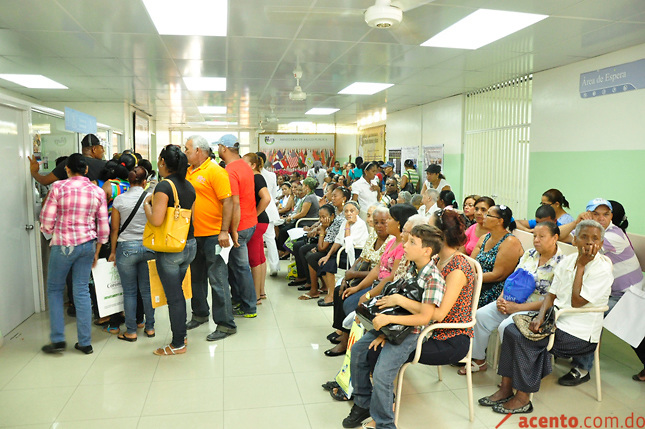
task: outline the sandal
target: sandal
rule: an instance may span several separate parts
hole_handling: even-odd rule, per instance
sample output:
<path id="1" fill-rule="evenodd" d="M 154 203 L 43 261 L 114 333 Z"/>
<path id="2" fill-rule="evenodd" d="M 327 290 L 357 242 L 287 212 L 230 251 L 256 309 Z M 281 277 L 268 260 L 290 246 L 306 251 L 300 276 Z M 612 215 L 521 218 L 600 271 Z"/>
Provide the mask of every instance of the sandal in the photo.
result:
<path id="1" fill-rule="evenodd" d="M 173 355 L 182 354 L 186 353 L 187 348 L 186 345 L 182 345 L 184 346 L 177 348 L 173 348 L 170 344 L 166 346 L 165 347 L 156 349 L 153 353 L 154 354 L 160 356 L 168 356 Z"/>
<path id="2" fill-rule="evenodd" d="M 101 326 L 102 327 L 108 325 L 110 321 L 110 318 L 108 317 L 104 318 L 101 318 L 94 320 L 93 324 L 97 326 Z"/>
<path id="3" fill-rule="evenodd" d="M 479 372 L 483 372 L 487 370 L 487 363 L 485 362 L 482 364 L 478 364 L 474 361 L 471 361 L 471 373 Z M 458 374 L 461 375 L 466 375 L 466 371 L 465 366 L 464 367 L 458 370 Z"/>
<path id="4" fill-rule="evenodd" d="M 302 295 L 297 299 L 300 300 L 309 300 L 319 298 L 319 295 L 313 296 L 308 293 L 306 293 Z"/>
<path id="5" fill-rule="evenodd" d="M 137 328 L 140 329 L 145 327 L 145 323 L 143 322 L 137 324 Z"/>
<path id="6" fill-rule="evenodd" d="M 260 299 L 263 300 L 267 299 L 267 295 L 265 294 L 260 294 Z"/>
<path id="7" fill-rule="evenodd" d="M 146 330 L 144 331 L 148 338 L 152 338 L 155 337 L 155 330 L 153 329 L 149 330 Z"/>
<path id="8" fill-rule="evenodd" d="M 329 391 L 332 398 L 338 401 L 349 401 L 352 397 L 348 398 L 344 392 L 340 387 L 337 387 L 330 390 Z"/>
<path id="9" fill-rule="evenodd" d="M 118 339 L 129 342 L 135 342 L 137 341 L 137 337 L 127 337 L 124 332 L 123 334 L 116 335 Z"/>
<path id="10" fill-rule="evenodd" d="M 262 305 L 261 298 L 258 298 L 256 302 L 256 305 Z"/>
<path id="11" fill-rule="evenodd" d="M 339 388 L 340 387 L 338 383 L 334 380 L 322 384 L 323 389 L 329 391 L 330 391 L 335 388 Z"/>
<path id="12" fill-rule="evenodd" d="M 113 335 L 118 335 L 120 332 L 120 328 L 118 327 L 106 325 L 106 326 L 103 327 L 103 331 Z"/>

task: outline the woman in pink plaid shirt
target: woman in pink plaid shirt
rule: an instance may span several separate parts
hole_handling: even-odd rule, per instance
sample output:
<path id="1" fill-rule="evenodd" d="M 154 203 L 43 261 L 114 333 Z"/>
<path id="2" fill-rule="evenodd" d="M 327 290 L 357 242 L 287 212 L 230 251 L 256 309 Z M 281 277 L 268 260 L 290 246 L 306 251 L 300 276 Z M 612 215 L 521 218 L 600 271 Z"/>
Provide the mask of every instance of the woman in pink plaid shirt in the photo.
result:
<path id="1" fill-rule="evenodd" d="M 92 266 L 96 263 L 100 247 L 96 243 L 107 243 L 109 236 L 109 226 L 105 193 L 85 177 L 88 167 L 82 155 L 77 153 L 68 157 L 65 169 L 69 179 L 54 182 L 40 215 L 41 231 L 52 235 L 50 257 L 48 267 L 47 292 L 50 309 L 50 335 L 51 343 L 41 347 L 44 353 L 58 353 L 64 351 L 66 347 L 64 332 L 63 297 L 68 271 L 73 268 L 73 291 L 76 313 L 78 341 L 75 345 L 76 349 L 86 354 L 92 353 L 91 338 L 91 303 L 88 284 Z"/>

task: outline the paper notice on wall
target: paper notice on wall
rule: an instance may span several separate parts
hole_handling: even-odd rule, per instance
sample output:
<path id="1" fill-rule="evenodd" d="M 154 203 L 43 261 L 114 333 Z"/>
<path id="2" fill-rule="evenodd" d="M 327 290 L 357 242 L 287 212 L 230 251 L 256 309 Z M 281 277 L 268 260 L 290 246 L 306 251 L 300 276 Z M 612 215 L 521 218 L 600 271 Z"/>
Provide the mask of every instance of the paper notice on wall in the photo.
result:
<path id="1" fill-rule="evenodd" d="M 411 158 L 416 166 L 418 164 L 419 152 L 419 148 L 418 146 L 414 146 L 412 147 L 405 147 L 401 148 L 401 157 L 402 163 Z"/>
<path id="2" fill-rule="evenodd" d="M 420 166 L 425 170 L 430 164 L 437 164 L 441 166 L 443 171 L 444 145 L 437 145 L 433 146 L 423 146 L 423 166 Z"/>

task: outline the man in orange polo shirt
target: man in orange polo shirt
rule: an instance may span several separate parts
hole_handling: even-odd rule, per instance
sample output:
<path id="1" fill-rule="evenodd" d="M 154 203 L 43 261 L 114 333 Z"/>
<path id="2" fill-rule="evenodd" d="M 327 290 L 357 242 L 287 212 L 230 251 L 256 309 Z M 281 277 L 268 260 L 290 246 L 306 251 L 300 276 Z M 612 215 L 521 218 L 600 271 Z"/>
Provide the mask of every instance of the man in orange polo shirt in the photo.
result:
<path id="1" fill-rule="evenodd" d="M 236 136 L 228 134 L 221 137 L 218 141 L 218 156 L 226 162 L 226 171 L 228 172 L 233 196 L 233 212 L 230 230 L 234 242 L 234 246 L 230 253 L 228 267 L 233 302 L 240 305 L 234 311 L 235 315 L 250 318 L 256 317 L 256 295 L 248 257 L 248 251 L 247 244 L 254 232 L 257 224 L 257 215 L 255 201 L 255 194 L 254 175 L 253 171 L 245 161 L 239 156 L 239 143 Z"/>
<path id="2" fill-rule="evenodd" d="M 208 321 L 209 307 L 207 300 L 209 279 L 212 290 L 212 317 L 217 326 L 215 331 L 207 336 L 207 341 L 216 341 L 236 333 L 236 325 L 233 317 L 230 288 L 228 282 L 228 273 L 226 264 L 219 254 L 222 247 L 231 246 L 228 233 L 232 216 L 233 200 L 228 174 L 225 170 L 210 159 L 210 146 L 204 138 L 197 134 L 188 138 L 185 147 L 186 155 L 190 164 L 186 178 L 194 186 L 196 193 L 193 222 L 195 236 L 197 243 L 197 252 L 191 266 L 193 297 L 191 301 L 192 318 L 187 324 L 187 329 L 192 329 Z"/>

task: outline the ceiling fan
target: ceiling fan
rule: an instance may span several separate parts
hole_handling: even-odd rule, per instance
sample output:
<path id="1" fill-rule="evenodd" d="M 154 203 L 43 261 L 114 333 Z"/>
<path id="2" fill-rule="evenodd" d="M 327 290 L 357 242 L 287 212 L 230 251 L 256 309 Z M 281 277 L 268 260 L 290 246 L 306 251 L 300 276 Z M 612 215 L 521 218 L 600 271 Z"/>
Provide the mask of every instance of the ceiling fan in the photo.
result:
<path id="1" fill-rule="evenodd" d="M 265 7 L 265 12 L 269 18 L 283 21 L 301 20 L 306 17 L 309 19 L 332 19 L 340 17 L 346 17 L 363 16 L 365 22 L 371 27 L 384 29 L 394 27 L 402 22 L 404 13 L 435 1 L 433 0 L 375 0 L 375 4 L 364 9 L 350 8 L 305 7 L 291 6 L 269 6 Z"/>

